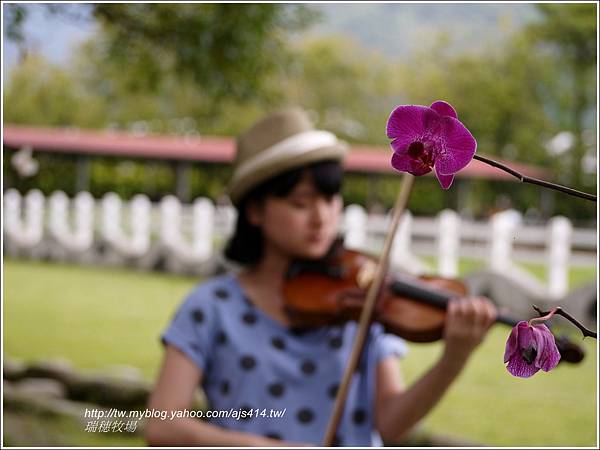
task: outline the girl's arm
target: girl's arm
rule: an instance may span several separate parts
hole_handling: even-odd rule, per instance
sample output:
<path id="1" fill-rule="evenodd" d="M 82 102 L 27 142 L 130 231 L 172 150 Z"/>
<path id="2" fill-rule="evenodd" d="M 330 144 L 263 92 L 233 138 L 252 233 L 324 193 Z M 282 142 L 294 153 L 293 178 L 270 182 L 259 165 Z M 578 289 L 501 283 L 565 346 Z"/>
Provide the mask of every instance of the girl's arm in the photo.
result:
<path id="1" fill-rule="evenodd" d="M 462 370 L 472 352 L 482 341 L 496 316 L 496 309 L 490 301 L 482 298 L 467 298 L 451 301 L 449 305 L 444 333 L 445 347 L 443 355 L 427 372 L 408 389 L 403 388 L 398 361 L 390 357 L 380 363 L 377 369 L 377 387 L 375 405 L 375 418 L 377 428 L 385 442 L 397 443 L 405 436 L 407 432 L 435 406 L 443 396 L 448 388 Z"/>
<path id="2" fill-rule="evenodd" d="M 162 421 L 160 417 L 148 419 L 144 432 L 148 445 L 155 446 L 280 446 L 301 444 L 290 444 L 260 436 L 221 428 L 194 418 L 175 418 L 171 420 L 171 411 L 185 410 L 191 407 L 195 391 L 200 383 L 202 376 L 201 370 L 182 352 L 171 345 L 167 345 L 162 368 L 154 390 L 149 399 L 148 408 L 160 411 L 167 411 L 167 418 Z"/>

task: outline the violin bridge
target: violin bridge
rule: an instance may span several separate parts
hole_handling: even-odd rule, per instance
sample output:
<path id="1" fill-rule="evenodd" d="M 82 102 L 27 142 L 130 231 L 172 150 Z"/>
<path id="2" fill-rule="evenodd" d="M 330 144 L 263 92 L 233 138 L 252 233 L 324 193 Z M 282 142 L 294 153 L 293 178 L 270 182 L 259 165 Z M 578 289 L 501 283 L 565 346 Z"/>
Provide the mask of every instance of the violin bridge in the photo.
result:
<path id="1" fill-rule="evenodd" d="M 356 281 L 358 286 L 362 289 L 366 290 L 371 284 L 374 280 L 377 268 L 377 265 L 374 261 L 368 260 L 362 265 L 356 276 Z"/>

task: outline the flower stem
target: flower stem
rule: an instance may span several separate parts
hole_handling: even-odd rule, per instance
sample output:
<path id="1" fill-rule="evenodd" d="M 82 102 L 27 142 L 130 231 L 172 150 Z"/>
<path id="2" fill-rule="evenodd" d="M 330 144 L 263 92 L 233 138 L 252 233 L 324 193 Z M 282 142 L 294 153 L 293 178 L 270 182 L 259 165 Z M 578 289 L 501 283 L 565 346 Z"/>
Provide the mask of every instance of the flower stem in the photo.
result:
<path id="1" fill-rule="evenodd" d="M 597 339 L 597 332 L 588 329 L 584 326 L 576 319 L 560 307 L 556 307 L 549 311 L 543 311 L 535 305 L 531 305 L 538 313 L 542 317 L 531 319 L 529 322 L 531 326 L 532 321 L 542 321 L 547 320 L 554 315 L 560 315 L 564 317 L 571 322 L 580 329 L 585 338 L 587 336 Z"/>
<path id="2" fill-rule="evenodd" d="M 594 195 L 576 190 L 571 188 L 545 181 L 526 176 L 511 168 L 495 161 L 479 155 L 474 155 L 474 158 L 489 165 L 500 169 L 519 179 L 522 182 L 538 185 L 565 193 L 574 196 L 596 202 L 598 198 Z"/>
<path id="3" fill-rule="evenodd" d="M 557 307 L 556 307 L 552 309 L 544 315 L 539 311 L 535 305 L 534 306 L 534 307 L 538 313 L 543 316 L 537 318 L 533 318 L 528 321 L 528 324 L 531 326 L 541 323 L 542 323 L 552 318 L 557 312 L 559 308 Z"/>

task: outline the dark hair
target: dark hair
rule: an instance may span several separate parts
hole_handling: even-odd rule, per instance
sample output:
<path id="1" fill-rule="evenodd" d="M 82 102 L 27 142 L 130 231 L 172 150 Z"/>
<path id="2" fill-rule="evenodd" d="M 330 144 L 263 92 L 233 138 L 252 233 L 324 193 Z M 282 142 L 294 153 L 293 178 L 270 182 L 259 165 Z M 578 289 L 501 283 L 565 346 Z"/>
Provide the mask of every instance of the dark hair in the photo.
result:
<path id="1" fill-rule="evenodd" d="M 290 170 L 272 178 L 260 184 L 243 197 L 237 206 L 238 215 L 235 230 L 225 249 L 225 258 L 244 265 L 251 265 L 257 263 L 262 256 L 263 248 L 262 230 L 258 227 L 251 225 L 246 216 L 246 206 L 251 202 L 263 202 L 268 196 L 284 197 L 290 193 L 300 180 L 304 172 L 308 171 L 312 176 L 313 183 L 318 192 L 326 196 L 332 196 L 340 192 L 342 183 L 342 168 L 339 162 L 326 160 L 314 163 Z"/>

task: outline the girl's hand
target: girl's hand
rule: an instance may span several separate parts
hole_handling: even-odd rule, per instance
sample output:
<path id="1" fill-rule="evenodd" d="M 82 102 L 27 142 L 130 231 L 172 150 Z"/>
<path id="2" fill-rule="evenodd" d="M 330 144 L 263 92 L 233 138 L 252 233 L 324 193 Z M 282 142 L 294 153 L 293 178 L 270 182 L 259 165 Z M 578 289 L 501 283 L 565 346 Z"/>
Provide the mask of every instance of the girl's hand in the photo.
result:
<path id="1" fill-rule="evenodd" d="M 444 332 L 445 345 L 444 358 L 455 364 L 464 364 L 474 349 L 482 342 L 490 327 L 494 322 L 497 315 L 497 310 L 493 303 L 488 299 L 483 297 L 463 297 L 465 298 L 452 299 L 448 304 L 446 320 Z"/>

